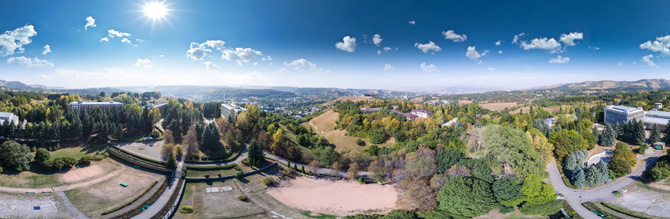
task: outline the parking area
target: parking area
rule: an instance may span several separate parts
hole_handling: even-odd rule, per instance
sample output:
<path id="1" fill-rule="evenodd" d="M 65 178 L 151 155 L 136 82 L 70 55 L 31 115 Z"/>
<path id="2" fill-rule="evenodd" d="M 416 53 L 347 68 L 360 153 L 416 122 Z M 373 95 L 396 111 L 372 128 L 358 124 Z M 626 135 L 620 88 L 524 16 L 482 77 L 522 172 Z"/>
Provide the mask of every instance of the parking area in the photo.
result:
<path id="1" fill-rule="evenodd" d="M 162 161 L 167 161 L 161 157 L 161 151 L 164 144 L 164 141 L 148 141 L 146 142 L 113 142 L 113 144 L 123 149 L 131 152 L 135 154 L 140 155 L 152 159 Z"/>
<path id="2" fill-rule="evenodd" d="M 622 196 L 608 202 L 620 206 L 633 211 L 642 212 L 646 213 L 648 215 L 658 217 L 670 217 L 670 193 L 664 193 L 648 190 L 632 184 Z"/>

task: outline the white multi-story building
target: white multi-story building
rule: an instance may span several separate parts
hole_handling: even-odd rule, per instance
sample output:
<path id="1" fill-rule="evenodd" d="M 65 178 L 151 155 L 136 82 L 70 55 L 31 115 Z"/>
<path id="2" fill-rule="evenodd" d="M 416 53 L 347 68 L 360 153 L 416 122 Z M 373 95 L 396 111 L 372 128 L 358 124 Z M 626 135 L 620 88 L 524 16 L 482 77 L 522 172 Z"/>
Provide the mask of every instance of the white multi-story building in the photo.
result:
<path id="1" fill-rule="evenodd" d="M 244 108 L 231 103 L 224 103 L 222 104 L 221 105 L 221 116 L 227 119 L 230 117 L 231 118 L 234 120 L 238 114 L 242 112 L 248 110 Z"/>
<path id="2" fill-rule="evenodd" d="M 10 112 L 0 112 L 0 125 L 4 125 L 5 121 L 9 121 L 9 123 L 15 125 L 15 126 L 18 125 L 19 121 L 19 117 Z"/>
<path id="3" fill-rule="evenodd" d="M 89 112 L 95 108 L 96 106 L 102 110 L 110 110 L 116 108 L 121 108 L 123 107 L 123 103 L 117 102 L 71 102 L 68 107 L 72 110 L 79 112 L 82 110 Z"/>
<path id="4" fill-rule="evenodd" d="M 630 122 L 634 120 L 641 120 L 645 115 L 645 111 L 640 107 L 635 108 L 633 107 L 621 106 L 609 105 L 605 107 L 605 122 L 613 124 L 622 123 L 626 123 Z"/>

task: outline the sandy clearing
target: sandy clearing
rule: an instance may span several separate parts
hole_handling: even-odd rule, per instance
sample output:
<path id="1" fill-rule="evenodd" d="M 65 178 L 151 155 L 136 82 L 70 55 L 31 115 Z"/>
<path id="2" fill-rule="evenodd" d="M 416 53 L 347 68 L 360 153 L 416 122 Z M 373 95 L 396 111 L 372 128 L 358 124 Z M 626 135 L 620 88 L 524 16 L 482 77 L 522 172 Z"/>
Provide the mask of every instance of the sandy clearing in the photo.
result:
<path id="1" fill-rule="evenodd" d="M 353 182 L 322 180 L 316 180 L 305 177 L 299 177 L 292 180 L 282 182 L 279 187 L 269 189 L 267 193 L 286 205 L 300 209 L 307 210 L 314 212 L 344 216 L 359 213 L 363 213 L 370 210 L 378 210 L 382 212 L 387 212 L 394 209 L 398 193 L 389 185 L 385 185 L 371 184 L 365 185 Z"/>
<path id="2" fill-rule="evenodd" d="M 87 167 L 74 169 L 62 174 L 62 180 L 67 183 L 79 181 L 93 177 L 101 174 L 104 172 L 103 168 L 98 165 L 92 165 Z"/>
<path id="3" fill-rule="evenodd" d="M 515 106 L 518 104 L 515 102 L 501 102 L 499 103 L 487 103 L 479 104 L 481 107 L 487 109 L 495 111 L 499 111 L 509 107 Z"/>
<path id="4" fill-rule="evenodd" d="M 341 97 L 334 100 L 332 100 L 324 104 L 326 106 L 330 106 L 334 105 L 338 102 L 352 101 L 355 102 L 372 100 L 373 98 L 372 96 L 368 96 L 360 95 L 362 96 L 353 97 L 351 96 Z"/>

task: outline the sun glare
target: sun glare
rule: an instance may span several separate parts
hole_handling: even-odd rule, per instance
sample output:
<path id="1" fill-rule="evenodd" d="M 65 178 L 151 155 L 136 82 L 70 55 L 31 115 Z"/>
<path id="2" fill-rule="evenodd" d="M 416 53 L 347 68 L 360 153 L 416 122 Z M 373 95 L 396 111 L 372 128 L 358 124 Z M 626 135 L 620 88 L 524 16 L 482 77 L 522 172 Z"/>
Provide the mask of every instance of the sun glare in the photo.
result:
<path id="1" fill-rule="evenodd" d="M 164 3 L 162 2 L 149 2 L 143 7 L 144 15 L 154 20 L 160 19 L 164 19 L 167 14 L 168 10 Z"/>

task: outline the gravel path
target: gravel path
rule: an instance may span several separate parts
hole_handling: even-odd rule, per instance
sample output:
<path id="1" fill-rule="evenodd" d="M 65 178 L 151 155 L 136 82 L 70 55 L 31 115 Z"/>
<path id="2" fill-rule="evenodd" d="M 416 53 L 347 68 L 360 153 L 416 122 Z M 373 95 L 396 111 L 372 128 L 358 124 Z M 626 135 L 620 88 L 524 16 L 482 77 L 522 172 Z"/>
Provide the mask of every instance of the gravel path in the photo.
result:
<path id="1" fill-rule="evenodd" d="M 178 179 L 181 178 L 181 174 L 182 174 L 181 170 L 183 165 L 183 161 L 179 163 L 175 173 L 169 182 L 168 187 L 154 203 L 140 214 L 131 218 L 134 219 L 147 219 L 152 217 L 156 215 L 167 203 L 170 199 L 173 193 L 178 190 L 177 185 Z"/>
<path id="2" fill-rule="evenodd" d="M 73 217 L 79 219 L 89 219 L 89 217 L 87 216 L 82 212 L 75 206 L 71 203 L 69 199 L 64 192 L 60 191 L 62 192 L 57 192 L 58 195 L 61 199 L 64 205 Z"/>

